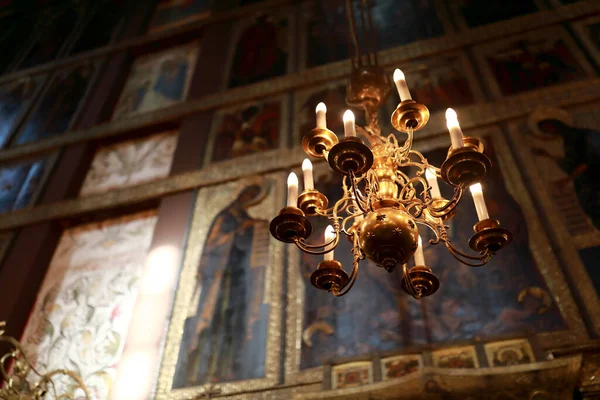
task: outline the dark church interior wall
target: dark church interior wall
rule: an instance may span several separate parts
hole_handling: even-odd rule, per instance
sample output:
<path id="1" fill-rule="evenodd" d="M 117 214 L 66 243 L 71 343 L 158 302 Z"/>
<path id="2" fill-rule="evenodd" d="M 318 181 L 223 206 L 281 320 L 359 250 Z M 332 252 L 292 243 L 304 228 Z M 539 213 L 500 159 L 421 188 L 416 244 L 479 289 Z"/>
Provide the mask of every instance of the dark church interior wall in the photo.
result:
<path id="1" fill-rule="evenodd" d="M 598 254 L 600 241 L 595 187 L 584 174 L 572 177 L 561 168 L 564 156 L 597 161 L 600 150 L 593 148 L 600 130 L 600 7 L 597 1 L 532 0 L 516 2 L 375 0 L 373 10 L 384 69 L 403 68 L 414 97 L 432 109 L 432 120 L 417 143 L 438 165 L 448 144 L 443 115 L 445 107 L 456 107 L 466 134 L 484 136 L 495 159 L 498 184 L 490 184 L 488 203 L 521 235 L 514 252 L 499 262 L 478 270 L 445 267 L 445 257 L 433 251 L 427 256 L 440 261 L 446 291 L 426 304 L 430 319 L 423 317 L 423 306 L 398 296 L 398 283 L 367 271 L 352 298 L 337 303 L 307 285 L 302 278 L 319 261 L 260 240 L 264 225 L 283 204 L 283 172 L 301 165 L 300 135 L 314 124 L 314 106 L 321 100 L 329 107 L 328 122 L 340 134 L 346 76 L 350 70 L 342 0 L 262 1 L 192 1 L 178 4 L 107 0 L 103 2 L 28 1 L 34 8 L 8 1 L 0 14 L 0 72 L 0 206 L 1 253 L 0 276 L 0 320 L 8 321 L 8 332 L 18 337 L 25 331 L 63 231 L 148 210 L 158 216 L 148 253 L 168 245 L 178 250 L 172 269 L 173 284 L 160 298 L 144 292 L 137 298 L 135 311 L 160 300 L 159 328 L 150 341 L 155 363 L 144 391 L 166 397 L 173 390 L 196 395 L 210 379 L 200 362 L 194 377 L 178 331 L 198 323 L 189 313 L 183 286 L 205 262 L 199 253 L 223 257 L 209 242 L 214 222 L 240 212 L 253 228 L 235 240 L 254 249 L 235 262 L 257 272 L 259 282 L 280 266 L 276 287 L 246 295 L 248 304 L 269 292 L 273 297 L 254 310 L 247 335 L 262 339 L 250 347 L 238 337 L 230 340 L 243 355 L 211 372 L 226 393 L 273 388 L 281 383 L 340 389 L 353 373 L 368 382 L 383 379 L 381 370 L 399 378 L 416 362 L 391 360 L 373 369 L 373 356 L 385 359 L 408 353 L 421 355 L 418 362 L 436 366 L 494 364 L 494 341 L 526 339 L 529 362 L 540 361 L 547 350 L 600 335 Z M 120 186 L 89 197 L 80 195 L 99 150 L 166 132 L 177 132 L 176 144 L 161 178 L 132 187 Z M 537 105 L 561 107 L 569 113 L 579 134 L 592 139 L 587 150 L 532 133 L 528 118 Z M 135 356 L 140 338 L 132 327 L 123 346 L 123 363 Z M 335 195 L 336 180 L 318 163 L 317 186 Z M 237 197 L 253 184 L 261 190 L 246 208 Z M 350 310 L 375 317 L 361 320 L 362 330 L 340 311 Z M 383 294 L 379 308 L 356 309 L 375 293 Z M 395 92 L 381 114 L 385 120 L 398 103 Z M 458 235 L 469 236 L 471 223 L 459 222 Z M 443 353 L 449 345 L 469 347 L 461 353 Z M 131 325 L 145 323 L 134 310 Z M 125 374 L 110 375 L 117 388 Z M 356 362 L 363 364 L 344 371 L 343 364 Z M 254 371 L 247 360 L 261 360 Z M 302 334 L 314 338 L 310 349 Z M 192 236 L 194 225 L 205 235 Z M 487 342 L 473 345 L 474 336 Z M 505 265 L 520 266 L 509 273 Z M 477 309 L 482 301 L 490 311 Z M 204 247 L 189 241 L 195 236 Z M 390 334 L 384 338 L 369 331 Z"/>

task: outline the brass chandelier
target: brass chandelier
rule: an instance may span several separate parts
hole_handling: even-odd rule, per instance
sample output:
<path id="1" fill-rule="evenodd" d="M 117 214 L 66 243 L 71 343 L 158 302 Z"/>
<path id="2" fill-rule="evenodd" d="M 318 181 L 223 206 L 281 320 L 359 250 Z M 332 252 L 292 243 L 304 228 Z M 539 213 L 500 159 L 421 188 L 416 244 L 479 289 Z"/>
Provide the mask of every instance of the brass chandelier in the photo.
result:
<path id="1" fill-rule="evenodd" d="M 293 243 L 303 251 L 315 255 L 324 255 L 324 259 L 310 277 L 311 282 L 316 288 L 328 291 L 335 296 L 343 296 L 351 289 L 358 275 L 359 262 L 365 258 L 390 272 L 401 266 L 403 290 L 417 299 L 434 294 L 439 287 L 439 280 L 425 263 L 418 226 L 430 229 L 435 237 L 428 242 L 433 245 L 443 243 L 452 256 L 464 264 L 475 267 L 484 265 L 512 240 L 512 234 L 488 215 L 481 187 L 491 167 L 491 161 L 484 153 L 483 143 L 477 138 L 463 137 L 455 110 L 447 109 L 446 117 L 452 143 L 446 159 L 439 168 L 430 164 L 420 152 L 413 149 L 414 132 L 423 128 L 429 120 L 429 110 L 412 99 L 403 72 L 396 68 L 393 78 L 401 100 L 391 117 L 393 127 L 407 136 L 402 144 L 393 133 L 383 137 L 379 128 L 377 108 L 386 102 L 391 90 L 391 83 L 378 64 L 370 10 L 366 0 L 358 1 L 364 37 L 361 43 L 357 38 L 354 10 L 351 3 L 347 0 L 346 7 L 349 24 L 349 39 L 353 45 L 352 71 L 347 86 L 346 103 L 364 109 L 367 123 L 364 127 L 357 126 L 350 110 L 343 114 L 345 137 L 339 140 L 337 135 L 326 127 L 326 105 L 320 102 L 316 109 L 316 127 L 302 137 L 302 147 L 309 156 L 326 159 L 331 169 L 342 176 L 343 196 L 330 207 L 326 196 L 314 188 L 312 165 L 308 159 L 303 162 L 304 191 L 298 195 L 298 178 L 292 172 L 288 179 L 288 203 L 271 222 L 270 229 L 273 236 L 282 242 Z M 479 219 L 468 245 L 476 254 L 469 254 L 458 249 L 450 240 L 445 222 L 454 217 L 457 207 L 468 187 L 471 191 Z M 349 276 L 340 263 L 334 259 L 334 250 L 344 235 L 353 245 L 353 266 Z M 326 228 L 324 243 L 316 245 L 305 242 L 313 230 L 307 216 L 327 217 L 332 224 Z M 438 184 L 438 177 L 455 189 L 452 198 L 446 199 L 441 196 Z M 406 263 L 414 256 L 415 266 L 409 269 Z M 357 131 L 367 139 L 368 145 L 356 135 Z M 366 48 L 364 56 L 361 51 L 361 44 Z"/>
<path id="2" fill-rule="evenodd" d="M 0 400 L 31 400 L 58 399 L 62 400 L 91 399 L 89 392 L 81 377 L 72 371 L 64 369 L 58 369 L 42 373 L 33 366 L 22 345 L 15 338 L 5 335 L 5 322 L 0 322 L 0 343 L 7 344 L 12 349 L 0 358 Z M 60 385 L 59 381 L 66 379 L 70 382 L 66 385 Z M 67 389 L 66 393 L 59 389 Z"/>

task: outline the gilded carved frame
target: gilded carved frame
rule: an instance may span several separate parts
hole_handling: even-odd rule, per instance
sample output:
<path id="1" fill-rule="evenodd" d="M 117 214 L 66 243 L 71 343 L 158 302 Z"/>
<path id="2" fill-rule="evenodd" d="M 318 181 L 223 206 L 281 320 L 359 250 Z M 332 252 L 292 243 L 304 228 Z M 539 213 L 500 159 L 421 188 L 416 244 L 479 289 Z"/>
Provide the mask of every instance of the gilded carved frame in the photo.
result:
<path id="1" fill-rule="evenodd" d="M 568 328 L 562 331 L 538 333 L 540 345 L 546 348 L 559 346 L 586 339 L 588 335 L 582 319 L 568 287 L 556 256 L 553 251 L 534 204 L 513 158 L 509 147 L 500 128 L 496 126 L 464 132 L 469 136 L 491 138 L 497 151 L 498 165 L 493 167 L 502 169 L 507 189 L 520 206 L 528 222 L 530 250 L 538 268 Z M 300 274 L 300 251 L 293 246 L 289 246 L 288 251 L 289 266 L 288 271 L 288 279 L 285 362 L 285 383 L 290 384 L 303 384 L 319 382 L 323 379 L 324 366 L 300 370 L 300 358 L 303 323 L 304 288 L 305 283 Z M 449 135 L 444 134 L 415 142 L 415 149 L 424 152 L 443 147 L 449 146 Z M 320 163 L 315 166 L 315 173 L 322 167 Z M 347 270 L 350 266 L 344 266 Z"/>
<path id="2" fill-rule="evenodd" d="M 198 193 L 178 285 L 161 364 L 156 394 L 158 399 L 187 399 L 199 397 L 212 390 L 220 390 L 221 394 L 227 395 L 256 390 L 271 388 L 279 383 L 281 331 L 281 296 L 282 286 L 283 244 L 269 236 L 269 259 L 265 274 L 265 286 L 264 299 L 270 306 L 266 343 L 265 378 L 202 385 L 188 388 L 173 389 L 172 385 L 181 341 L 181 335 L 188 310 L 189 300 L 194 288 L 196 269 L 200 261 L 212 219 L 222 209 L 223 205 L 233 201 L 238 193 L 249 183 L 247 178 L 202 189 Z M 286 178 L 280 173 L 272 173 L 264 176 L 270 181 L 271 191 L 261 203 L 249 209 L 249 213 L 256 218 L 266 218 L 283 205 L 284 189 L 281 183 Z"/>

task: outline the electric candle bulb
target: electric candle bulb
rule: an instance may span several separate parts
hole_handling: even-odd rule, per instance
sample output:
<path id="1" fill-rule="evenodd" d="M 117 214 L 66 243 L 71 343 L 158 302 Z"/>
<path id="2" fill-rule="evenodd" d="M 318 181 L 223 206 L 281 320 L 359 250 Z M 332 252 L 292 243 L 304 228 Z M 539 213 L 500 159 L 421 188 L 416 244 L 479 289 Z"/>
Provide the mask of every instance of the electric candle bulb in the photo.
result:
<path id="1" fill-rule="evenodd" d="M 452 108 L 448 108 L 446 112 L 447 127 L 450 133 L 450 137 L 452 145 L 452 149 L 453 148 L 465 147 L 464 146 L 462 131 L 459 124 L 457 114 Z"/>
<path id="2" fill-rule="evenodd" d="M 404 73 L 400 69 L 396 69 L 393 75 L 393 79 L 396 85 L 397 90 L 399 94 L 401 101 L 410 100 L 412 99 L 405 77 Z"/>
<path id="3" fill-rule="evenodd" d="M 422 240 L 419 234 L 418 241 L 418 246 L 416 251 L 414 255 L 415 266 L 425 266 L 424 253 L 423 251 Z"/>
<path id="4" fill-rule="evenodd" d="M 437 199 L 442 198 L 438 182 L 437 177 L 434 172 L 433 172 L 428 168 L 427 168 L 425 173 L 427 182 L 431 188 L 431 193 L 430 191 L 431 196 L 433 199 Z"/>
<path id="5" fill-rule="evenodd" d="M 297 207 L 298 193 L 298 188 L 299 182 L 296 174 L 292 172 L 288 177 L 287 183 L 288 187 L 288 201 L 287 203 L 288 207 Z"/>
<path id="6" fill-rule="evenodd" d="M 482 191 L 482 187 L 480 183 L 475 184 L 471 185 L 470 189 L 474 202 L 479 221 L 481 221 L 489 218 L 488 210 L 487 209 Z"/>
<path id="7" fill-rule="evenodd" d="M 330 225 L 328 225 L 325 231 L 324 237 L 325 241 L 325 243 L 327 243 L 331 241 L 336 237 L 334 228 Z M 324 254 L 324 260 L 329 261 L 333 260 L 334 258 L 334 248 L 333 244 L 331 244 L 327 246 L 326 245 L 325 250 L 330 252 Z"/>
<path id="8" fill-rule="evenodd" d="M 304 179 L 304 189 L 306 190 L 310 190 L 314 189 L 313 171 L 313 167 L 311 162 L 309 159 L 305 159 L 302 164 L 302 167 Z"/>
<path id="9" fill-rule="evenodd" d="M 323 102 L 320 102 L 316 107 L 316 124 L 317 128 L 326 129 L 327 129 L 326 118 L 327 107 L 326 106 Z"/>
<path id="10" fill-rule="evenodd" d="M 355 117 L 352 111 L 347 109 L 343 116 L 344 128 L 345 136 L 348 137 L 352 136 L 356 137 L 355 121 Z"/>

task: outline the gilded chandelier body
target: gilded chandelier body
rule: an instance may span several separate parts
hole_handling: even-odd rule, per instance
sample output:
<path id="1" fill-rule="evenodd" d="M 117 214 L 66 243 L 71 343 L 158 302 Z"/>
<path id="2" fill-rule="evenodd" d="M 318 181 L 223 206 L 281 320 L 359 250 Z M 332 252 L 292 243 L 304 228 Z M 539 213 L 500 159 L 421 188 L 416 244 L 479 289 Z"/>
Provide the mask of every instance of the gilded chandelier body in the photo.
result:
<path id="1" fill-rule="evenodd" d="M 362 57 L 356 35 L 353 9 L 347 1 L 350 37 L 356 51 L 356 57 L 352 59 L 353 70 L 347 85 L 346 103 L 365 109 L 367 125 L 363 127 L 355 126 L 353 114 L 348 110 L 344 116 L 345 137 L 341 139 L 326 127 L 325 115 L 326 107 L 321 103 L 317 108 L 317 127 L 305 134 L 302 141 L 303 149 L 309 156 L 326 159 L 330 167 L 342 176 L 343 197 L 333 202 L 313 187 L 311 163 L 306 161 L 311 175 L 305 177 L 305 190 L 298 196 L 297 179 L 293 173 L 289 182 L 288 204 L 271 223 L 271 235 L 284 242 L 293 243 L 306 253 L 326 256 L 311 276 L 311 283 L 319 289 L 326 290 L 336 296 L 343 296 L 351 289 L 357 277 L 360 261 L 366 258 L 390 273 L 400 266 L 403 275 L 402 288 L 417 299 L 433 294 L 439 288 L 439 281 L 430 268 L 425 265 L 418 227 L 432 231 L 431 246 L 443 243 L 452 256 L 464 264 L 475 267 L 482 266 L 511 241 L 512 234 L 487 215 L 480 184 L 484 181 L 492 165 L 480 140 L 462 136 L 455 111 L 449 109 L 447 115 L 452 142 L 445 161 L 440 167 L 432 166 L 421 153 L 413 148 L 414 134 L 425 126 L 429 119 L 429 110 L 412 99 L 402 72 L 396 69 L 394 78 L 401 100 L 391 117 L 392 126 L 405 137 L 399 141 L 396 134 L 382 135 L 379 127 L 377 108 L 386 102 L 391 89 L 391 82 L 378 65 L 375 47 L 371 41 L 371 51 Z M 475 252 L 471 254 L 459 250 L 449 238 L 445 222 L 453 217 L 467 187 L 471 187 L 479 218 L 468 246 Z M 313 229 L 306 216 L 319 216 L 329 219 L 331 226 L 324 243 L 317 245 L 306 243 Z M 353 244 L 353 266 L 349 276 L 332 255 L 343 235 Z M 366 44 L 373 38 L 371 17 L 362 1 L 361 11 Z M 455 189 L 449 200 L 442 197 L 437 186 L 438 177 Z M 406 263 L 415 256 L 415 266 L 409 269 Z M 356 136 L 357 131 L 366 141 Z"/>

